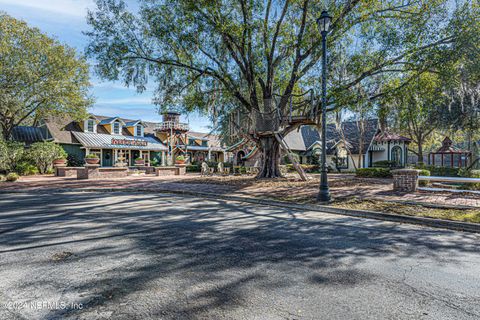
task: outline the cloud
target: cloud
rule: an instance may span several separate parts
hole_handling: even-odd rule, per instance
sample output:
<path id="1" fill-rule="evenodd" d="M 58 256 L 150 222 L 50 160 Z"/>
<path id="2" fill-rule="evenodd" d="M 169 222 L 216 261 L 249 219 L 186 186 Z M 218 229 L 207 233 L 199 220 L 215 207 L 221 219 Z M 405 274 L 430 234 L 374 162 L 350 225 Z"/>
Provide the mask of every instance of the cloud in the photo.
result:
<path id="1" fill-rule="evenodd" d="M 57 14 L 66 15 L 74 17 L 82 18 L 82 19 L 86 16 L 87 8 L 93 8 L 94 4 L 93 0 L 50 0 L 46 1 L 30 0 L 0 0 L 0 4 L 3 4 L 11 6 L 19 6 L 30 9 L 35 10 L 41 10 L 46 11 Z"/>

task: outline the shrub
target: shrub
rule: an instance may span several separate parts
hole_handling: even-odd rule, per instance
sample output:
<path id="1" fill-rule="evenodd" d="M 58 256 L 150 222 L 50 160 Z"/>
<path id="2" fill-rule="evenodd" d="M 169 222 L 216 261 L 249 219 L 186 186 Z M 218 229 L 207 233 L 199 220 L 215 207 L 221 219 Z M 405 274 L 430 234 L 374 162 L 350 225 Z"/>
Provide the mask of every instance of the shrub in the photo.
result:
<path id="1" fill-rule="evenodd" d="M 373 167 L 384 168 L 392 168 L 396 166 L 396 162 L 394 161 L 387 160 L 383 160 L 381 161 L 377 161 L 373 163 Z"/>
<path id="2" fill-rule="evenodd" d="M 419 173 L 419 175 L 424 176 L 430 176 L 430 171 L 425 169 L 421 169 Z M 429 183 L 429 181 L 419 181 L 419 186 L 427 186 Z"/>
<path id="3" fill-rule="evenodd" d="M 67 155 L 63 148 L 57 144 L 53 142 L 36 142 L 38 143 L 33 143 L 28 151 L 28 159 L 37 166 L 40 173 L 46 173 L 50 169 L 52 169 L 52 162 L 57 159 L 66 159 Z"/>
<path id="4" fill-rule="evenodd" d="M 299 163 L 300 162 L 300 158 L 298 154 L 294 153 L 291 154 L 291 155 L 295 161 L 295 162 Z M 288 164 L 286 165 L 293 163 L 290 160 L 289 156 L 287 155 L 285 155 L 283 159 L 285 164 Z"/>
<path id="5" fill-rule="evenodd" d="M 6 180 L 6 177 L 4 175 L 0 175 L 0 182 L 2 182 Z"/>
<path id="6" fill-rule="evenodd" d="M 98 159 L 99 157 L 95 154 L 89 154 L 85 156 L 85 158 L 90 159 Z"/>
<path id="7" fill-rule="evenodd" d="M 480 170 L 474 170 L 460 169 L 459 171 L 459 175 L 463 177 L 472 178 L 480 178 Z M 463 185 L 462 183 L 462 188 L 468 190 L 480 190 L 480 183 L 464 183 Z"/>
<path id="8" fill-rule="evenodd" d="M 357 177 L 370 178 L 387 178 L 392 177 L 392 175 L 389 169 L 385 168 L 360 168 L 356 170 L 356 175 Z"/>
<path id="9" fill-rule="evenodd" d="M 16 172 L 20 175 L 34 175 L 38 173 L 38 170 L 36 166 L 28 162 L 23 161 L 19 163 L 18 163 L 16 167 Z"/>
<path id="10" fill-rule="evenodd" d="M 201 166 L 197 165 L 187 165 L 186 167 L 186 171 L 189 172 L 201 172 Z"/>
<path id="11" fill-rule="evenodd" d="M 21 161 L 24 156 L 25 151 L 23 143 L 8 141 L 9 142 L 0 141 L 0 170 L 5 170 L 3 171 L 9 172 L 15 170 L 17 164 Z"/>
<path id="12" fill-rule="evenodd" d="M 137 161 L 141 161 L 144 159 L 142 157 L 138 157 L 133 160 Z"/>
<path id="13" fill-rule="evenodd" d="M 16 173 L 13 172 L 9 173 L 6 177 L 6 181 L 13 182 L 17 181 L 19 177 L 20 176 Z"/>
<path id="14" fill-rule="evenodd" d="M 79 167 L 83 166 L 84 162 L 84 160 L 79 158 L 72 154 L 69 154 L 67 157 L 68 166 L 71 167 Z"/>
<path id="15" fill-rule="evenodd" d="M 426 169 L 426 170 L 430 171 L 431 175 L 434 176 L 444 176 L 455 177 L 459 176 L 459 168 L 441 167 L 434 166 L 430 165 L 431 166 L 417 166 L 414 168 L 421 169 Z"/>
<path id="16" fill-rule="evenodd" d="M 180 155 L 176 157 L 176 160 L 183 161 L 185 160 L 185 156 L 181 155 Z"/>

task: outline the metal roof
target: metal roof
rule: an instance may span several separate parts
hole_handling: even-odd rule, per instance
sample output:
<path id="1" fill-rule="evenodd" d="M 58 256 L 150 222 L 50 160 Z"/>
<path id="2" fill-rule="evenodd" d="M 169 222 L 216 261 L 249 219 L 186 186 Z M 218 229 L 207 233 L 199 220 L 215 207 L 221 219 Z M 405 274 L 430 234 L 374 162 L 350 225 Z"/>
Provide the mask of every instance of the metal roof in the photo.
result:
<path id="1" fill-rule="evenodd" d="M 15 142 L 16 141 L 24 142 L 28 144 L 36 142 L 40 142 L 45 140 L 42 133 L 42 129 L 38 127 L 26 126 L 18 126 L 13 128 L 12 133 L 12 138 Z"/>
<path id="2" fill-rule="evenodd" d="M 84 132 L 71 132 L 75 137 L 83 146 L 88 148 L 109 149 L 128 149 L 139 150 L 162 151 L 166 151 L 168 150 L 166 146 L 156 139 L 150 136 L 144 137 L 136 137 L 120 135 L 100 134 L 96 133 Z M 138 145 L 112 144 L 112 139 L 133 141 L 137 141 L 146 142 L 146 146 Z"/>

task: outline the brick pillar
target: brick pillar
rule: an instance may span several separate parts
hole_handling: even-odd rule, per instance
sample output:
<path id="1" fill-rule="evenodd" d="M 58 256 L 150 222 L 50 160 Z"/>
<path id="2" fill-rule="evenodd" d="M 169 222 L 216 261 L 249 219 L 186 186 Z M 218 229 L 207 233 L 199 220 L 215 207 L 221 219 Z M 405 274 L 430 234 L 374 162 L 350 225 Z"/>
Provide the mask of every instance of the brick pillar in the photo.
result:
<path id="1" fill-rule="evenodd" d="M 418 185 L 418 178 L 420 170 L 412 169 L 400 169 L 392 171 L 393 177 L 393 191 L 410 192 L 416 192 Z"/>
<path id="2" fill-rule="evenodd" d="M 98 164 L 85 164 L 85 165 L 84 169 L 81 169 L 77 170 L 77 179 L 95 179 L 100 177 L 99 169 L 100 165 Z"/>

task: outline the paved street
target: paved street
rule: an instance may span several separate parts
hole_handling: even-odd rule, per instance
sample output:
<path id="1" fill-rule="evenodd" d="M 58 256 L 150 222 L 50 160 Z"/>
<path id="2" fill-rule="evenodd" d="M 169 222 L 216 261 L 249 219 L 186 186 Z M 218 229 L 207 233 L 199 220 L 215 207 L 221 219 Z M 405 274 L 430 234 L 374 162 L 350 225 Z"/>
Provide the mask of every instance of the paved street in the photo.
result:
<path id="1" fill-rule="evenodd" d="M 159 194 L 95 193 L 72 193 L 50 194 L 0 194 L 0 319 L 290 319 L 480 319 L 480 235 L 311 212 L 304 212 L 236 202 Z"/>

